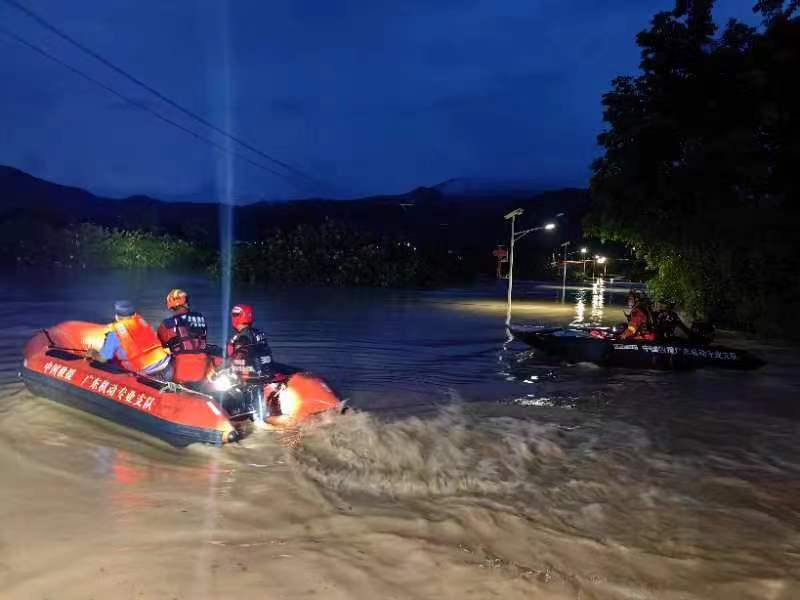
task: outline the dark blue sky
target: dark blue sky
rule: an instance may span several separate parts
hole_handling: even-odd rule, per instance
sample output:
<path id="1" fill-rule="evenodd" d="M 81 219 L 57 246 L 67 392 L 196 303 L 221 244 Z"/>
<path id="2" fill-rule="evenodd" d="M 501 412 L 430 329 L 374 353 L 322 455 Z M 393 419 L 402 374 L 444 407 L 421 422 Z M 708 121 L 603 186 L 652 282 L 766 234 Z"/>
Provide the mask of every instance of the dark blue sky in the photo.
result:
<path id="1" fill-rule="evenodd" d="M 83 43 L 177 101 L 270 154 L 298 166 L 335 186 L 341 196 L 399 192 L 458 176 L 532 182 L 539 186 L 587 185 L 590 161 L 599 153 L 594 140 L 602 127 L 600 97 L 617 74 L 634 73 L 640 57 L 633 38 L 657 11 L 673 8 L 673 0 L 202 0 L 35 0 L 19 0 Z M 112 96 L 0 34 L 0 164 L 10 164 L 41 177 L 111 195 L 146 193 L 162 197 L 214 197 L 225 184 L 226 163 L 220 153 Z M 0 2 L 0 25 L 152 108 L 206 135 L 214 135 L 90 58 L 7 5 Z M 301 190 L 244 162 L 234 161 L 231 173 L 235 198 L 281 198 L 311 195 L 316 190 Z M 733 16 L 753 22 L 750 0 L 717 0 L 718 23 Z"/>

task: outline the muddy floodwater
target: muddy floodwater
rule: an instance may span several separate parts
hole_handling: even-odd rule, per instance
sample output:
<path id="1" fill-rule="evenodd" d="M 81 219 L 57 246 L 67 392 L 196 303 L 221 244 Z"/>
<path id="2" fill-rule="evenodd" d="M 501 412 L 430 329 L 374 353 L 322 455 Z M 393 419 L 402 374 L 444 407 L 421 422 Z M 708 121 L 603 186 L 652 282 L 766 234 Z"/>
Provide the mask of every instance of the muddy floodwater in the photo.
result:
<path id="1" fill-rule="evenodd" d="M 750 349 L 769 362 L 758 372 L 699 371 L 679 374 L 551 364 L 516 342 L 505 344 L 503 287 L 492 284 L 444 291 L 403 291 L 237 288 L 232 299 L 255 305 L 259 325 L 269 332 L 276 359 L 323 374 L 357 409 L 352 414 L 284 433 L 262 431 L 233 446 L 176 448 L 30 394 L 17 378 L 23 343 L 37 329 L 68 319 L 108 321 L 113 299 L 131 298 L 152 325 L 165 316 L 162 300 L 169 288 L 184 287 L 211 323 L 215 342 L 223 335 L 220 285 L 199 275 L 152 273 L 26 273 L 0 276 L 0 598 L 19 599 L 412 599 L 800 599 L 800 353 L 791 348 L 727 336 L 724 343 Z M 564 305 L 556 288 L 520 283 L 515 321 L 533 323 L 618 322 L 624 292 L 612 286 L 568 290 Z"/>

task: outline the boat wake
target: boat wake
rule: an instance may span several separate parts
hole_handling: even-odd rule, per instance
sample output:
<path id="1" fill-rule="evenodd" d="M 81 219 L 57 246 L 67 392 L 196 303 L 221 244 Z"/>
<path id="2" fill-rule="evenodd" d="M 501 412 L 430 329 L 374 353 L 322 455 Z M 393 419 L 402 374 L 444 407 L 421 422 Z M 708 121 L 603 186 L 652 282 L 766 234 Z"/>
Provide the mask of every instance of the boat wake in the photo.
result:
<path id="1" fill-rule="evenodd" d="M 539 577 L 545 572 L 560 580 L 562 585 L 613 597 L 634 580 L 638 589 L 669 589 L 680 581 L 704 580 L 716 576 L 732 577 L 716 558 L 725 552 L 752 576 L 781 580 L 794 561 L 791 554 L 778 549 L 798 548 L 793 528 L 767 511 L 753 510 L 761 493 L 773 495 L 770 502 L 791 501 L 775 484 L 764 487 L 766 474 L 741 455 L 684 458 L 662 450 L 648 432 L 630 423 L 591 420 L 579 416 L 556 424 L 507 416 L 487 416 L 469 406 L 453 405 L 429 420 L 412 417 L 385 422 L 363 412 L 305 432 L 302 443 L 292 449 L 289 460 L 333 505 L 370 519 L 391 510 L 394 525 L 404 531 L 410 526 L 397 524 L 403 517 L 451 524 L 437 531 L 441 544 L 477 549 Z M 681 597 L 692 598 L 695 590 L 690 582 Z M 651 570 L 656 560 L 669 567 L 666 571 Z M 579 557 L 585 554 L 590 568 L 585 570 Z M 737 475 L 730 468 L 735 464 L 745 475 Z M 743 543 L 742 530 L 750 533 Z"/>

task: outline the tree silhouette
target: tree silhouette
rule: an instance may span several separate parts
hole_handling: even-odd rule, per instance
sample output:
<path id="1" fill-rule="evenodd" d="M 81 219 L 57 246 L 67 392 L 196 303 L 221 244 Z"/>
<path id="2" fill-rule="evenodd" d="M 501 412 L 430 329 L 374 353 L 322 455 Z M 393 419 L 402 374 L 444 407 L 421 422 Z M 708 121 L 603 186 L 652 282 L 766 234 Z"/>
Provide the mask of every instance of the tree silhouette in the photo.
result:
<path id="1" fill-rule="evenodd" d="M 596 205 L 587 222 L 593 233 L 633 245 L 657 273 L 651 283 L 656 292 L 682 299 L 689 311 L 726 323 L 767 331 L 778 329 L 775 307 L 787 287 L 795 290 L 800 263 L 794 249 L 798 233 L 798 166 L 800 162 L 800 18 L 792 16 L 800 0 L 785 2 L 760 1 L 753 9 L 764 16 L 764 25 L 758 30 L 732 19 L 720 33 L 712 18 L 712 0 L 677 0 L 674 10 L 656 14 L 649 29 L 636 36 L 641 52 L 640 75 L 615 78 L 611 90 L 603 96 L 604 117 L 609 127 L 597 138 L 605 153 L 593 164 L 592 193 Z"/>

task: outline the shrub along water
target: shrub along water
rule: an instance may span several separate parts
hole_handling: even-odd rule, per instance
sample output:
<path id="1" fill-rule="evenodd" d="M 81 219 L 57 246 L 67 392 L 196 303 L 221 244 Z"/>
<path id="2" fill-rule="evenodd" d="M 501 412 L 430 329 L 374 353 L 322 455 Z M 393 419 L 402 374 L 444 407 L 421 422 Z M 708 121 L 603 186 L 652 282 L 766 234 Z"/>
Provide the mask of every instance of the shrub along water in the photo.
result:
<path id="1" fill-rule="evenodd" d="M 641 75 L 617 78 L 603 100 L 608 129 L 598 137 L 605 154 L 594 163 L 591 189 L 595 206 L 586 223 L 591 234 L 627 243 L 656 273 L 650 284 L 654 293 L 680 299 L 689 312 L 717 322 L 770 334 L 798 334 L 784 321 L 800 309 L 800 255 L 797 251 L 800 217 L 800 142 L 800 20 L 797 1 L 761 0 L 754 9 L 764 17 L 759 29 L 731 20 L 719 36 L 712 18 L 713 0 L 677 1 L 674 11 L 657 13 L 650 29 L 640 33 L 636 41 L 642 50 Z"/>
<path id="2" fill-rule="evenodd" d="M 137 230 L 110 229 L 89 223 L 83 223 L 59 229 L 45 223 L 36 223 L 29 220 L 9 220 L 0 224 L 0 250 L 3 262 L 26 266 L 59 266 L 75 268 L 165 268 L 203 266 L 209 262 L 211 254 L 182 239 L 167 235 L 160 235 Z"/>
<path id="3" fill-rule="evenodd" d="M 410 241 L 375 234 L 341 223 L 326 221 L 318 225 L 300 225 L 288 230 L 276 229 L 268 232 L 258 241 L 237 243 L 234 249 L 233 277 L 240 280 L 295 284 L 390 287 L 431 286 L 471 279 L 461 256 L 443 247 L 419 248 Z M 62 228 L 29 219 L 10 219 L 0 223 L 0 262 L 22 266 L 55 266 L 69 268 L 206 268 L 215 275 L 219 273 L 219 252 L 174 236 L 137 230 L 110 229 L 90 223 L 83 223 Z"/>

